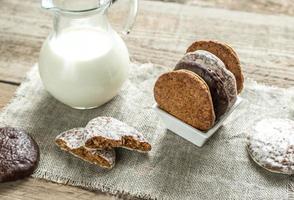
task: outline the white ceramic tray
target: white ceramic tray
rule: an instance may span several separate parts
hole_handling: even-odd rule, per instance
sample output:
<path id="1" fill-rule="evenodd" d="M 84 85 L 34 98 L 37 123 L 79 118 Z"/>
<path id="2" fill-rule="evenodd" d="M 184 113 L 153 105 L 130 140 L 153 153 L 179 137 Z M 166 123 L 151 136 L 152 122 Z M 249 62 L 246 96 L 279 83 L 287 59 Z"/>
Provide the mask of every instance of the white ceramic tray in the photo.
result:
<path id="1" fill-rule="evenodd" d="M 205 132 L 199 130 L 187 124 L 173 116 L 161 109 L 155 104 L 153 107 L 164 123 L 167 129 L 168 129 L 187 140 L 196 145 L 200 147 L 202 147 L 207 140 L 222 126 L 224 122 L 227 118 L 240 104 L 242 100 L 242 98 L 238 97 L 236 102 L 230 110 L 222 116 L 212 128 Z"/>

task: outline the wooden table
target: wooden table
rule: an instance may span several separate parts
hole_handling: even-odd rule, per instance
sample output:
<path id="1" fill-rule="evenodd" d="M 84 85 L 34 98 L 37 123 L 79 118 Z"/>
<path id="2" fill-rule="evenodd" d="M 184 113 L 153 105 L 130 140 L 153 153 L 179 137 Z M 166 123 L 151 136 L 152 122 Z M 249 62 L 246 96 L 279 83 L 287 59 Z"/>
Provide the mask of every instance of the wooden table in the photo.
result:
<path id="1" fill-rule="evenodd" d="M 222 40 L 231 43 L 240 55 L 246 77 L 254 79 L 259 82 L 282 87 L 294 86 L 294 18 L 289 16 L 294 15 L 294 3 L 290 0 L 281 1 L 277 0 L 266 1 L 246 0 L 237 1 L 223 0 L 175 0 L 179 3 L 165 3 L 158 1 L 142 1 L 136 25 L 132 34 L 125 38 L 133 60 L 139 62 L 150 62 L 167 67 L 173 67 L 176 62 L 182 55 L 188 45 L 197 38 L 210 38 Z M 41 10 L 38 2 L 31 0 L 22 1 L 18 0 L 0 0 L 0 107 L 4 107 L 13 96 L 13 94 L 29 69 L 37 60 L 41 45 L 51 29 L 52 20 L 50 15 Z M 114 197 L 69 186 L 60 185 L 42 180 L 28 178 L 21 181 L 0 184 L 0 199 L 81 199 L 114 199 Z M 265 15 L 273 12 L 287 15 L 273 16 Z M 119 21 L 119 16 L 114 15 L 111 19 L 115 22 Z M 291 193 L 290 198 L 294 197 Z M 241 12 L 248 11 L 252 13 Z M 236 11 L 227 10 L 232 9 Z"/>

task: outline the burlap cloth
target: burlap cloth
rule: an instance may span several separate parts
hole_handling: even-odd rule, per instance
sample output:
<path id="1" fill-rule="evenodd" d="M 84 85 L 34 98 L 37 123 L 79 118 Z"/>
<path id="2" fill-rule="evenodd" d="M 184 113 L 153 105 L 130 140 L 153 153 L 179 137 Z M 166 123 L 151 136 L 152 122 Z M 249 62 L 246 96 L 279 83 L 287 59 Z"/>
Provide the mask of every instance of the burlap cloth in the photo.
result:
<path id="1" fill-rule="evenodd" d="M 277 117 L 294 118 L 294 89 L 289 90 L 268 87 L 257 84 L 252 81 L 247 81 L 246 86 L 241 96 L 245 99 L 242 104 L 229 118 L 224 125 L 208 142 L 203 148 L 199 148 L 169 131 L 165 129 L 156 114 L 152 109 L 154 102 L 152 91 L 156 77 L 168 69 L 166 69 L 148 64 L 133 64 L 130 79 L 116 98 L 99 108 L 92 110 L 74 110 L 58 102 L 45 91 L 41 83 L 35 66 L 20 87 L 11 103 L 0 114 L 1 126 L 6 125 L 24 128 L 32 135 L 40 146 L 41 156 L 39 167 L 33 176 L 37 178 L 42 178 L 52 181 L 115 194 L 121 194 L 150 199 L 287 199 L 288 187 L 292 183 L 289 176 L 273 174 L 262 169 L 250 160 L 245 149 L 246 135 L 256 121 L 265 117 Z M 115 168 L 110 171 L 102 170 L 100 168 L 80 160 L 60 150 L 54 143 L 55 136 L 61 132 L 74 127 L 84 126 L 88 120 L 100 115 L 113 116 L 133 126 L 142 131 L 153 147 L 152 151 L 146 155 L 122 149 L 117 149 L 117 162 Z"/>

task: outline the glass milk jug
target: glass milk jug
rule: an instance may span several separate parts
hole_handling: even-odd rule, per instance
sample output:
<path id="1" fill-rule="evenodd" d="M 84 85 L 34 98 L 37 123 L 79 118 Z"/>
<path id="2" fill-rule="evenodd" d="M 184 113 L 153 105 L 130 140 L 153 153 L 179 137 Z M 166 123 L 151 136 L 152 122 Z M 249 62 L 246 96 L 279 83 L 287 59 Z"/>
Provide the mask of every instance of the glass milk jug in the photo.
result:
<path id="1" fill-rule="evenodd" d="M 97 107 L 109 101 L 116 95 L 128 76 L 130 61 L 127 47 L 121 38 L 112 28 L 108 22 L 106 15 L 107 10 L 112 3 L 112 0 L 79 0 L 65 0 L 61 1 L 47 0 L 42 0 L 42 7 L 51 11 L 54 13 L 54 30 L 47 38 L 42 47 L 39 58 L 39 70 L 41 79 L 47 91 L 59 101 L 71 107 L 79 109 L 88 109 Z M 133 25 L 137 11 L 138 4 L 137 0 L 130 0 L 130 11 L 124 31 L 126 35 Z"/>

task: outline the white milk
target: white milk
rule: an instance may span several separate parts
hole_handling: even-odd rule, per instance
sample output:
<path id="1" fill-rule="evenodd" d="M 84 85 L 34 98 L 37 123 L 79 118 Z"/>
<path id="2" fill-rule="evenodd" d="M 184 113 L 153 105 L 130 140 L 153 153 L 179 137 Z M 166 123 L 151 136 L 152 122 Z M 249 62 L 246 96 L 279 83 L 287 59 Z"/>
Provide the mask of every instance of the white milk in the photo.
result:
<path id="1" fill-rule="evenodd" d="M 47 39 L 42 48 L 39 60 L 39 70 L 43 83 L 48 91 L 58 100 L 72 107 L 79 108 L 91 108 L 99 106 L 105 103 L 111 99 L 117 94 L 123 83 L 127 78 L 129 67 L 129 55 L 126 47 L 121 38 L 113 31 L 106 31 L 98 29 L 77 29 L 69 28 L 63 30 L 58 37 L 51 39 Z"/>

